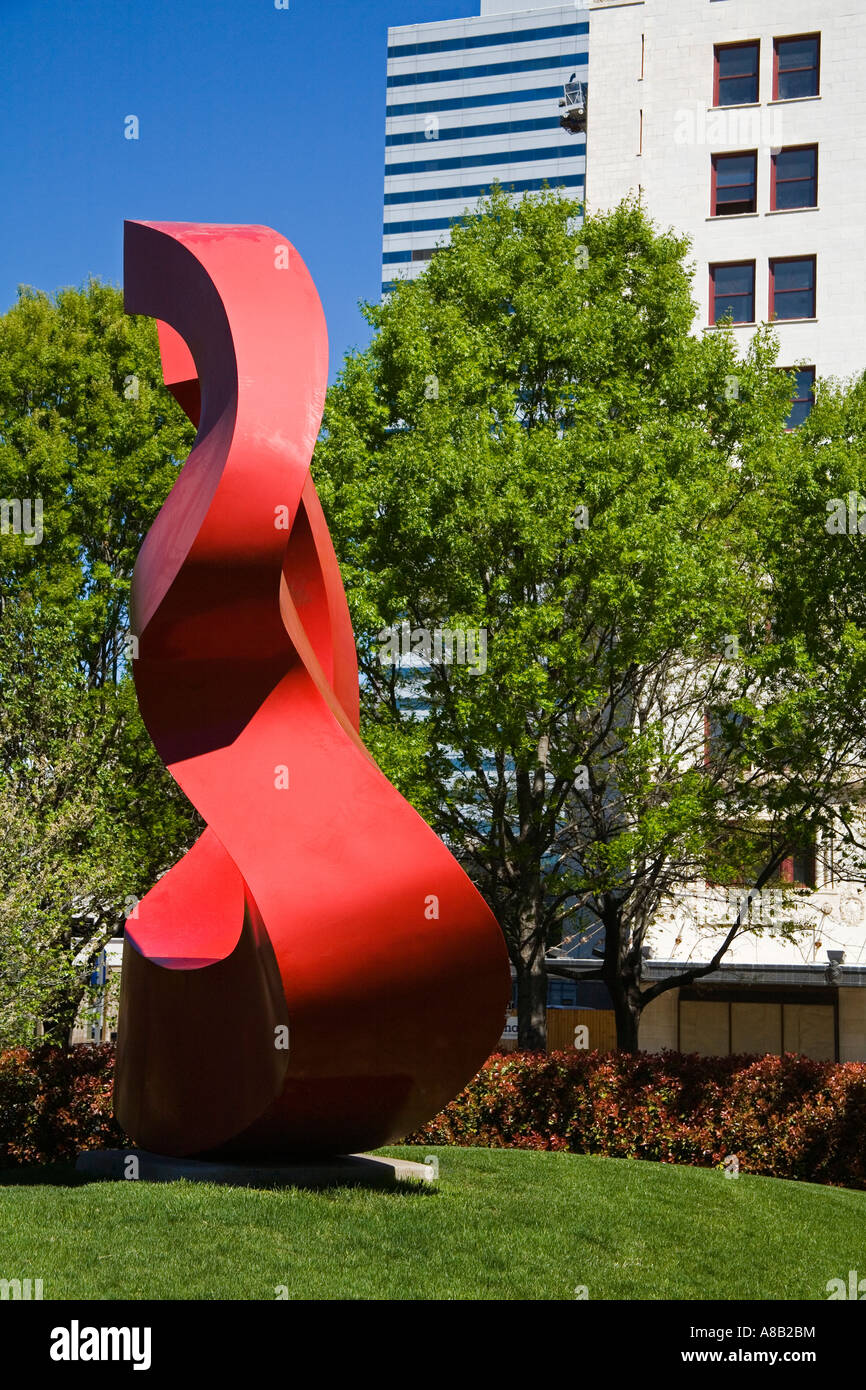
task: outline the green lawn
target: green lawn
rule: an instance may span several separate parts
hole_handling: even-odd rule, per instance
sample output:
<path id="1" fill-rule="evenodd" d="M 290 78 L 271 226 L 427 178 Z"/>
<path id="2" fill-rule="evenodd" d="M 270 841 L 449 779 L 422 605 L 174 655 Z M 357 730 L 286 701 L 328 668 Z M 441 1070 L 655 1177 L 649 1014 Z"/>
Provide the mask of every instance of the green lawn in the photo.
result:
<path id="1" fill-rule="evenodd" d="M 0 1278 L 41 1278 L 46 1299 L 273 1299 L 278 1285 L 288 1286 L 289 1297 L 323 1299 L 574 1299 L 576 1286 L 586 1286 L 589 1299 L 826 1299 L 826 1281 L 866 1267 L 866 1193 L 745 1176 L 730 1180 L 720 1171 L 555 1153 L 441 1148 L 438 1185 L 386 1192 L 342 1189 L 329 1192 L 248 1190 L 196 1183 L 81 1182 L 68 1169 L 0 1173 Z M 423 1160 L 425 1150 L 401 1148 L 382 1152 Z"/>

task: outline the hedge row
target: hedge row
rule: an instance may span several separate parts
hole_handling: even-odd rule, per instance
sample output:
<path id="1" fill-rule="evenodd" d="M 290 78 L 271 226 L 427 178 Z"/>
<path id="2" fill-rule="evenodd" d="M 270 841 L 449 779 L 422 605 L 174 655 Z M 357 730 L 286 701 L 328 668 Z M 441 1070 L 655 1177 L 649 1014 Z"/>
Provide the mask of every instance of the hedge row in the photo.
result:
<path id="1" fill-rule="evenodd" d="M 741 1172 L 866 1189 L 866 1064 L 817 1062 L 798 1055 L 705 1057 L 668 1052 L 659 1055 L 562 1051 L 549 1054 L 521 1053 L 493 1056 L 463 1092 L 441 1114 L 406 1140 L 418 1144 L 548 1149 L 703 1166 L 718 1166 L 735 1155 Z"/>
<path id="2" fill-rule="evenodd" d="M 517 1053 L 493 1056 L 463 1092 L 428 1124 L 406 1139 L 413 1144 L 548 1149 L 714 1167 L 736 1155 L 740 1171 L 866 1189 L 866 1064 L 818 1062 L 797 1055 L 706 1058 L 675 1053 L 653 1055 L 567 1051 L 549 1054 Z M 48 1046 L 0 1052 L 0 1167 L 72 1161 L 81 1149 L 129 1144 L 113 1118 L 111 1099 L 115 1048 L 105 1045 L 63 1051 Z"/>

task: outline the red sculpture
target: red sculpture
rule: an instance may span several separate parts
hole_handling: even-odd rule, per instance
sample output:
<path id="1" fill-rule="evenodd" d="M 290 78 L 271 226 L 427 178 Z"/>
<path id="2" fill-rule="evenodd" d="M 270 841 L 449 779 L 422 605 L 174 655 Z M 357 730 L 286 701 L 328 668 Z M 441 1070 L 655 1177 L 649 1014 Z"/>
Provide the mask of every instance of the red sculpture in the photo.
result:
<path id="1" fill-rule="evenodd" d="M 327 334 L 318 294 L 298 252 L 269 228 L 127 222 L 125 230 L 125 308 L 158 318 L 164 380 L 198 427 L 196 443 L 142 547 L 133 578 L 134 675 L 143 719 L 166 766 L 209 826 L 193 849 L 157 882 L 126 925 L 114 1108 L 121 1125 L 142 1147 L 172 1156 L 332 1154 L 363 1150 L 399 1139 L 436 1113 L 472 1076 L 499 1040 L 511 986 L 506 951 L 496 920 L 448 850 L 377 768 L 358 736 L 358 675 L 352 629 L 336 558 L 308 468 L 324 408 Z"/>

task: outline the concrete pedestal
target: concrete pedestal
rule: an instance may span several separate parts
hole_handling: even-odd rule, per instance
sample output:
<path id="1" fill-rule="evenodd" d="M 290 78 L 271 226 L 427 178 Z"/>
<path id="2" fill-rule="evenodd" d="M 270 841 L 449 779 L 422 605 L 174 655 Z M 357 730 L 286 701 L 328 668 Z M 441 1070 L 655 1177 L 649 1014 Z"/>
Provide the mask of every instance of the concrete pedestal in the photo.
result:
<path id="1" fill-rule="evenodd" d="M 167 1157 L 136 1149 L 92 1150 L 80 1154 L 76 1162 L 76 1171 L 94 1179 L 120 1180 L 127 1179 L 152 1182 L 186 1180 L 239 1186 L 272 1188 L 281 1187 L 325 1188 L 343 1186 L 386 1188 L 408 1183 L 430 1183 L 436 1174 L 434 1166 L 404 1160 L 356 1154 L 318 1160 L 310 1159 L 284 1163 L 258 1162 L 240 1163 Z"/>

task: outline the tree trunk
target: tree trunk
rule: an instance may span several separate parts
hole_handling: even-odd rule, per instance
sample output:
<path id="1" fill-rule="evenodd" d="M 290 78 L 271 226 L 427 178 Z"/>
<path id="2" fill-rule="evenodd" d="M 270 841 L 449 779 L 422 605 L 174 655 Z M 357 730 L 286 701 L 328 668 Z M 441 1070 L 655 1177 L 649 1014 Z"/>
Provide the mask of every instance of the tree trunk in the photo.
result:
<path id="1" fill-rule="evenodd" d="M 641 963 L 640 948 L 642 933 L 635 937 L 626 930 L 619 906 L 615 906 L 604 915 L 605 937 L 605 954 L 602 974 L 613 1004 L 617 1036 L 617 1050 L 628 1053 L 637 1053 L 639 1049 L 639 1027 L 643 1001 L 640 986 L 640 973 Z"/>
<path id="2" fill-rule="evenodd" d="M 639 992 L 627 986 L 612 990 L 609 986 L 613 1001 L 617 1036 L 617 1050 L 629 1053 L 637 1053 L 639 1049 L 639 1027 L 641 1012 L 639 1001 Z"/>
<path id="3" fill-rule="evenodd" d="M 545 1051 L 547 1044 L 547 977 L 545 965 L 544 950 L 531 942 L 521 946 L 520 954 L 516 962 L 518 994 L 518 1045 L 521 1050 Z"/>

